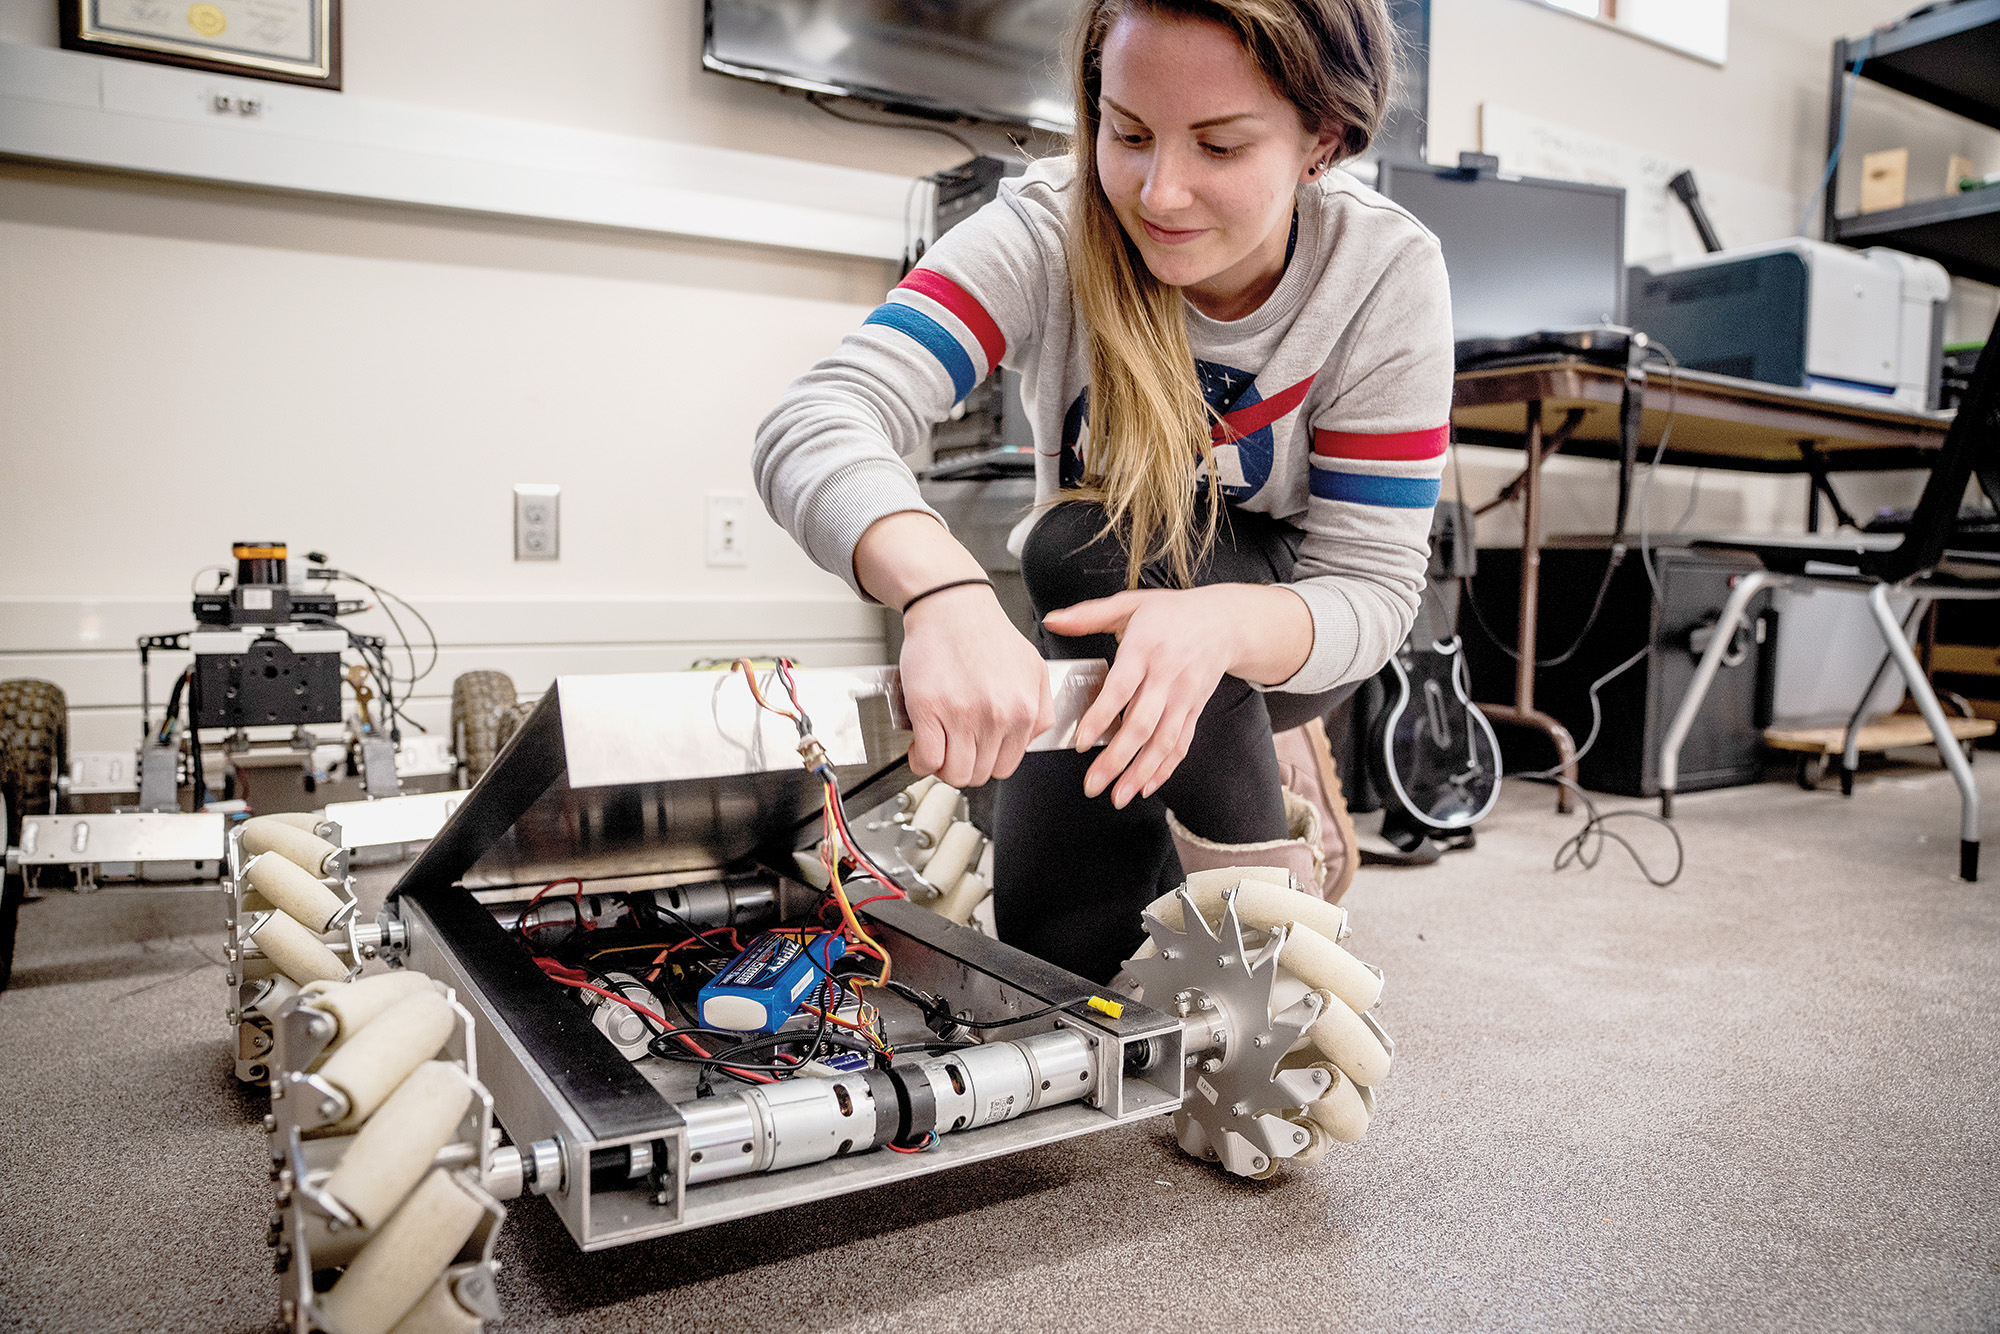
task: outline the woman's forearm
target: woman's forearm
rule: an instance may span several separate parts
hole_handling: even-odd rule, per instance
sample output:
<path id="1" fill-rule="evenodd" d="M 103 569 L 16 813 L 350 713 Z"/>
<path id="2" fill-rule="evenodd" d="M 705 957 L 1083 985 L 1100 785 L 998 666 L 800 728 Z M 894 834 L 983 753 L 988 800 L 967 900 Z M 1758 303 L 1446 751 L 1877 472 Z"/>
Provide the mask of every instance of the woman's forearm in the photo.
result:
<path id="1" fill-rule="evenodd" d="M 1277 685 L 1290 679 L 1306 664 L 1314 644 L 1314 626 L 1311 611 L 1304 599 L 1283 585 L 1224 585 L 1241 607 L 1237 651 L 1229 674 L 1257 685 Z"/>
<path id="2" fill-rule="evenodd" d="M 900 609 L 919 593 L 953 580 L 985 577 L 978 560 L 932 516 L 920 511 L 901 511 L 876 520 L 864 533 L 854 548 L 854 574 L 857 582 L 869 595 L 888 607 Z"/>

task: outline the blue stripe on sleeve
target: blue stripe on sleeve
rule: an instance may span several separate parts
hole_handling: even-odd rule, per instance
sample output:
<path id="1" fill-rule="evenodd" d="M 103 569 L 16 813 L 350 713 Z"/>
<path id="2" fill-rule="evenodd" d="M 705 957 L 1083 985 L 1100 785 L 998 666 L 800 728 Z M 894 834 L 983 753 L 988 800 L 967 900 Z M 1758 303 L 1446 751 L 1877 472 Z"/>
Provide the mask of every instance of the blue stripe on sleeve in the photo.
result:
<path id="1" fill-rule="evenodd" d="M 943 326 L 923 312 L 898 302 L 891 302 L 878 306 L 863 323 L 883 325 L 905 333 L 933 354 L 951 377 L 955 391 L 955 402 L 964 399 L 977 383 L 973 364 L 961 345 Z"/>
<path id="2" fill-rule="evenodd" d="M 1384 476 L 1312 468 L 1310 481 L 1312 496 L 1322 499 L 1397 508 L 1418 509 L 1434 507 L 1438 502 L 1441 486 L 1439 479 Z"/>

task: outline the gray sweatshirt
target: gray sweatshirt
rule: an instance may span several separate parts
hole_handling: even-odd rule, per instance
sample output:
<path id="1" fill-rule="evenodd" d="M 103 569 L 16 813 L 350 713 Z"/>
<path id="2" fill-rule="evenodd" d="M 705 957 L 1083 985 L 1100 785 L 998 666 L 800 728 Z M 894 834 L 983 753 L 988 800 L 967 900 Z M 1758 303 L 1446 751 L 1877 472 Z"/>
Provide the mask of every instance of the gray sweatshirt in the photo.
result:
<path id="1" fill-rule="evenodd" d="M 1235 321 L 1217 321 L 1185 306 L 1204 396 L 1223 418 L 1214 433 L 1218 468 L 1230 504 L 1288 521 L 1305 532 L 1291 587 L 1311 608 L 1315 639 L 1308 661 L 1279 690 L 1310 694 L 1374 674 L 1407 635 L 1423 588 L 1430 516 L 1439 494 L 1452 392 L 1453 348 L 1446 277 L 1438 241 L 1406 212 L 1339 170 L 1299 189 L 1297 244 L 1278 287 L 1256 312 Z M 853 582 L 854 547 L 871 523 L 894 512 L 929 510 L 904 459 L 996 365 L 1018 370 L 1037 447 L 1037 499 L 1044 502 L 1081 478 L 1090 447 L 1085 339 L 1069 286 L 1062 247 L 1074 166 L 1056 157 L 1003 184 L 1000 196 L 946 235 L 839 350 L 792 384 L 759 429 L 752 466 L 768 510 L 820 566 Z"/>

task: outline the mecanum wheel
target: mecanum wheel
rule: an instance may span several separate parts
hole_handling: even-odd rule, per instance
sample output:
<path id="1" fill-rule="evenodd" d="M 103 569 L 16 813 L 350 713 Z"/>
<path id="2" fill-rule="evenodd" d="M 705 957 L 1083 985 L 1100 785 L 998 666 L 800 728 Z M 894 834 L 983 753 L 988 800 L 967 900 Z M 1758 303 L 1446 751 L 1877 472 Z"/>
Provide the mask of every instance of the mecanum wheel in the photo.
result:
<path id="1" fill-rule="evenodd" d="M 502 718 L 513 711 L 517 702 L 516 690 L 510 676 L 500 671 L 481 670 L 464 673 L 457 677 L 453 686 L 451 723 L 455 750 L 465 769 L 468 784 L 476 781 L 491 764 L 501 744 L 500 728 Z"/>

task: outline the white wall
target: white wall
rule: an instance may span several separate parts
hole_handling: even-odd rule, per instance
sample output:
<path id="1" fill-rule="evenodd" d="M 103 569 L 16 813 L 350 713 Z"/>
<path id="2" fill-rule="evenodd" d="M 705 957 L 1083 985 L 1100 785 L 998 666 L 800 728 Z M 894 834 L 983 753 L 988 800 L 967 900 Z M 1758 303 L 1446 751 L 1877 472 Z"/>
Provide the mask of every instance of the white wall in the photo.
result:
<path id="1" fill-rule="evenodd" d="M 886 264 L 795 251 L 285 195 L 0 161 L 0 677 L 49 674 L 77 696 L 80 746 L 122 747 L 136 730 L 131 636 L 185 625 L 188 578 L 242 537 L 282 537 L 437 609 L 451 657 L 424 689 L 448 692 L 451 671 L 500 664 L 537 692 L 555 671 L 679 667 L 695 656 L 790 647 L 815 662 L 858 661 L 879 655 L 880 619 L 754 515 L 746 569 L 712 569 L 702 559 L 703 493 L 747 489 L 750 433 L 780 388 L 861 319 L 894 277 Z M 347 94 L 914 175 L 963 159 L 963 149 L 936 134 L 848 126 L 772 90 L 700 72 L 697 0 L 346 0 L 345 79 Z M 1725 70 L 1520 0 L 1434 0 L 1431 146 L 1440 160 L 1478 144 L 1479 107 L 1489 101 L 1803 196 L 1822 150 L 1829 40 L 1894 17 L 1902 2 L 1737 0 Z M 1705 484 L 1700 526 L 1796 525 L 1804 495 L 1793 482 L 1714 476 Z M 511 561 L 508 490 L 517 480 L 563 484 L 563 560 L 553 565 Z M 1562 459 L 1553 467 L 1552 528 L 1603 528 L 1609 501 L 1600 466 Z M 47 0 L 0 0 L 0 41 L 55 46 L 54 5 Z M 1515 461 L 1467 451 L 1467 482 L 1488 492 Z M 1656 513 L 1670 525 L 1687 493 L 1686 478 L 1662 478 Z M 441 721 L 442 698 L 430 695 L 418 714 Z"/>
<path id="2" fill-rule="evenodd" d="M 414 714 L 440 724 L 455 671 L 500 666 L 532 695 L 558 671 L 667 669 L 710 655 L 787 652 L 817 663 L 879 661 L 882 616 L 810 564 L 753 503 L 746 568 L 710 568 L 703 558 L 705 492 L 747 491 L 750 435 L 778 392 L 875 306 L 894 276 L 887 264 L 802 252 L 318 199 L 0 161 L 0 676 L 46 675 L 71 693 L 79 748 L 124 747 L 137 732 L 135 635 L 184 627 L 188 579 L 242 537 L 271 536 L 326 555 L 432 610 L 447 649 Z M 346 94 L 917 175 L 966 156 L 944 137 L 844 125 L 792 98 L 699 71 L 700 6 L 680 0 L 593 3 L 588 25 L 569 5 L 350 0 L 344 7 Z M 510 490 L 520 480 L 563 485 L 562 560 L 553 564 L 512 561 Z M 0 0 L 0 41 L 56 46 L 52 3 Z M 179 664 L 169 654 L 155 670 L 156 704 Z"/>

